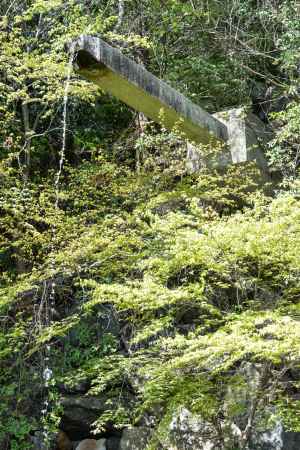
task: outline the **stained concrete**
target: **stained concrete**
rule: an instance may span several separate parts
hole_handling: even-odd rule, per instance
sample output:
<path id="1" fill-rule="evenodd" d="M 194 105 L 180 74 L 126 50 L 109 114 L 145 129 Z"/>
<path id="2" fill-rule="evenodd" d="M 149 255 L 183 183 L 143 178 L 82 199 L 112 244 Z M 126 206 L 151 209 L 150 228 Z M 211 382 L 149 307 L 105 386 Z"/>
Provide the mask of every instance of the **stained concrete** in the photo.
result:
<path id="1" fill-rule="evenodd" d="M 206 156 L 191 143 L 187 142 L 187 169 L 191 173 L 197 172 L 203 164 L 212 168 L 223 168 L 230 164 L 238 164 L 252 161 L 256 161 L 259 168 L 266 173 L 269 169 L 262 149 L 272 137 L 272 134 L 260 119 L 243 107 L 217 113 L 213 115 L 227 127 L 228 135 L 227 145 L 222 148 L 220 153 L 215 155 L 209 154 Z"/>
<path id="2" fill-rule="evenodd" d="M 214 114 L 214 116 L 226 126 L 228 131 L 228 146 L 229 146 L 233 163 L 241 163 L 255 160 L 260 167 L 266 170 L 267 166 L 263 153 L 261 150 L 261 146 L 266 144 L 272 137 L 272 134 L 260 119 L 252 113 L 242 107 Z"/>
<path id="3" fill-rule="evenodd" d="M 208 143 L 213 139 L 227 141 L 227 128 L 217 119 L 213 117 L 200 107 L 196 105 L 141 66 L 122 54 L 119 50 L 109 45 L 99 38 L 87 36 L 81 36 L 76 44 L 76 68 L 78 73 L 87 79 L 93 81 L 103 89 L 138 111 L 143 113 L 149 118 L 156 122 L 163 123 L 167 129 L 171 129 L 177 122 L 181 132 L 183 132 L 186 138 L 197 143 Z"/>
<path id="4" fill-rule="evenodd" d="M 265 172 L 267 165 L 261 148 L 261 141 L 267 141 L 270 137 L 263 124 L 254 114 L 248 114 L 241 108 L 211 115 L 149 72 L 142 66 L 125 56 L 117 49 L 109 45 L 100 38 L 89 36 L 81 36 L 75 43 L 75 55 L 74 63 L 76 71 L 85 78 L 97 84 L 105 91 L 113 95 L 134 109 L 145 114 L 149 118 L 158 123 L 162 124 L 168 129 L 172 129 L 175 125 L 190 143 L 206 145 L 212 143 L 227 144 L 217 156 L 208 155 L 205 161 L 208 165 L 221 168 L 233 163 L 240 163 L 255 160 L 260 168 Z M 191 172 L 198 170 L 201 162 L 198 150 L 192 144 L 188 144 L 188 167 Z"/>

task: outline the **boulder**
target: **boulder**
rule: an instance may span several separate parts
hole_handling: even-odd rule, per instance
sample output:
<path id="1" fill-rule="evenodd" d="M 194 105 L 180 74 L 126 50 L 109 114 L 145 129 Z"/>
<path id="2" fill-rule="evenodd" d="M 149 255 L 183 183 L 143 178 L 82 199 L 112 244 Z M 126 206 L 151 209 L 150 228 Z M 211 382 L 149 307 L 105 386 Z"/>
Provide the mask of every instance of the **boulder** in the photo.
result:
<path id="1" fill-rule="evenodd" d="M 62 425 L 64 429 L 75 440 L 83 440 L 85 437 L 90 435 L 91 427 L 92 423 L 107 409 L 105 405 L 107 398 L 105 395 L 97 397 L 75 395 L 62 397 L 61 401 L 64 408 L 64 413 L 62 419 Z"/>
<path id="2" fill-rule="evenodd" d="M 300 433 L 294 432 L 289 432 L 285 431 L 283 425 L 279 419 L 272 429 L 262 433 L 254 433 L 254 437 L 250 446 L 250 450 L 300 450 Z"/>
<path id="3" fill-rule="evenodd" d="M 98 440 L 92 439 L 84 439 L 84 440 L 80 442 L 76 448 L 76 450 L 106 450 L 106 446 L 105 441 L 107 440 L 103 439 Z"/>
<path id="4" fill-rule="evenodd" d="M 48 441 L 46 444 L 44 435 L 42 431 L 36 431 L 32 437 L 31 440 L 34 450 L 72 450 L 73 446 L 67 434 L 64 431 L 60 430 L 56 433 L 50 433 L 48 437 Z"/>
<path id="5" fill-rule="evenodd" d="M 137 427 L 133 428 L 128 428 L 123 431 L 119 446 L 119 450 L 145 450 L 148 442 L 151 436 L 151 429 L 144 427 Z"/>
<path id="6" fill-rule="evenodd" d="M 173 416 L 173 418 L 169 426 L 170 434 L 170 442 L 167 450 L 192 450 L 196 449 L 203 450 L 222 450 L 222 448 L 219 444 L 219 440 L 215 430 L 209 423 L 194 415 L 184 407 L 178 414 Z"/>
<path id="7" fill-rule="evenodd" d="M 74 395 L 64 396 L 61 398 L 61 402 L 64 409 L 61 425 L 64 430 L 71 436 L 73 440 L 82 440 L 91 434 L 92 424 L 104 413 L 114 407 L 112 404 L 112 400 L 109 394 L 104 393 L 96 396 L 80 395 Z M 129 408 L 134 399 L 133 396 L 124 390 L 121 401 L 123 404 L 124 408 Z M 111 423 L 107 423 L 107 430 L 111 430 Z M 118 397 L 115 401 L 115 408 L 120 399 Z"/>
<path id="8" fill-rule="evenodd" d="M 111 436 L 106 439 L 106 445 L 107 449 L 105 450 L 119 450 L 120 446 L 120 437 L 112 436 Z"/>

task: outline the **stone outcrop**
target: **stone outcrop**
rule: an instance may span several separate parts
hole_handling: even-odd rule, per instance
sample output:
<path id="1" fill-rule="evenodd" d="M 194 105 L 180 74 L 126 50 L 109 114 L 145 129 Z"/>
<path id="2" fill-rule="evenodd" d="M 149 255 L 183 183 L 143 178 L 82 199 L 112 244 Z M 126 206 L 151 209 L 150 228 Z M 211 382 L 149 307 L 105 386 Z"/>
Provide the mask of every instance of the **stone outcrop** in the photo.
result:
<path id="1" fill-rule="evenodd" d="M 136 428 L 131 428 L 123 430 L 122 436 L 120 441 L 119 450 L 144 450 L 147 446 L 147 444 L 151 435 L 151 429 L 144 427 L 134 427 Z"/>
<path id="2" fill-rule="evenodd" d="M 109 409 L 107 405 L 107 400 L 109 400 L 109 396 L 105 394 L 95 397 L 85 395 L 76 395 L 62 396 L 61 401 L 64 410 L 64 414 L 62 418 L 62 425 L 64 430 L 71 436 L 77 440 L 82 439 L 90 434 L 92 423 L 96 421 L 98 417 Z M 123 406 L 130 408 L 132 399 L 129 393 L 127 391 L 122 398 Z"/>
<path id="3" fill-rule="evenodd" d="M 234 431 L 234 427 L 226 426 L 228 433 L 222 440 L 212 425 L 198 417 L 194 416 L 187 409 L 183 408 L 177 416 L 174 416 L 169 426 L 170 434 L 168 441 L 163 443 L 156 448 L 159 450 L 229 450 L 240 448 L 233 436 L 230 436 L 229 430 Z M 153 429 L 143 426 L 124 429 L 120 437 L 112 436 L 95 440 L 90 438 L 77 441 L 73 441 L 71 449 L 76 450 L 105 450 L 145 450 L 151 439 L 153 433 Z M 285 431 L 280 421 L 278 420 L 270 430 L 263 432 L 254 432 L 252 438 L 251 443 L 247 446 L 247 450 L 299 450 L 300 446 L 300 433 Z M 42 433 L 40 432 L 33 437 L 32 442 L 34 450 L 65 450 L 65 448 L 57 447 L 56 440 L 54 436 L 49 448 L 43 444 Z M 94 446 L 85 448 L 83 444 L 90 441 Z"/>

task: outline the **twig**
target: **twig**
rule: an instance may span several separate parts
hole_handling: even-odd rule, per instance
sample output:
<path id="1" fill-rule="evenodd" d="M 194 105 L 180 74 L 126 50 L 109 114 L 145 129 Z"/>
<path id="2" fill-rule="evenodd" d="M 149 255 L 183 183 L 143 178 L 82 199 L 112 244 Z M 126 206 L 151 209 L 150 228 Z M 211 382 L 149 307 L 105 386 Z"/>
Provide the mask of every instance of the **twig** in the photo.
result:
<path id="1" fill-rule="evenodd" d="M 125 13 L 124 6 L 124 0 L 119 0 L 118 5 L 118 20 L 116 25 L 114 29 L 114 32 L 118 31 L 122 24 L 124 16 L 124 11 Z"/>
<path id="2" fill-rule="evenodd" d="M 275 80 L 270 78 L 265 75 L 261 74 L 261 73 L 256 71 L 248 66 L 241 63 L 239 63 L 239 66 L 247 70 L 252 73 L 261 77 L 262 78 L 267 79 L 270 83 L 280 87 L 286 87 L 286 85 L 282 83 L 275 81 Z"/>

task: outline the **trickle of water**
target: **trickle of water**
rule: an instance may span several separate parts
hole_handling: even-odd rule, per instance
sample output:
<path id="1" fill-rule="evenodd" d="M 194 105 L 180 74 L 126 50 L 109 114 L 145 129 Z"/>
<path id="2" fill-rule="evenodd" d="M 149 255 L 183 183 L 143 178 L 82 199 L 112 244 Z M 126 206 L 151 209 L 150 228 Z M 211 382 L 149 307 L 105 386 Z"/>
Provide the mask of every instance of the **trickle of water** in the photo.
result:
<path id="1" fill-rule="evenodd" d="M 54 180 L 55 198 L 54 208 L 58 211 L 59 199 L 60 180 L 63 168 L 65 157 L 68 122 L 68 104 L 71 80 L 72 68 L 74 58 L 75 50 L 74 46 L 71 46 L 69 54 L 69 60 L 67 68 L 66 79 L 64 87 L 63 106 L 62 129 L 62 144 L 59 156 L 59 160 L 58 169 Z M 42 381 L 47 394 L 43 404 L 41 412 L 42 422 L 44 427 L 43 432 L 43 441 L 44 448 L 48 450 L 50 438 L 47 425 L 47 415 L 49 415 L 51 410 L 51 405 L 49 397 L 49 390 L 53 377 L 53 372 L 50 367 L 51 365 L 51 347 L 48 343 L 45 348 L 45 355 L 43 360 Z M 54 256 L 56 232 L 56 228 L 54 223 L 52 223 L 51 232 L 52 236 L 51 249 L 50 269 L 52 278 L 50 282 L 50 292 L 44 302 L 44 326 L 51 326 L 53 319 L 53 311 L 55 311 L 55 287 L 56 285 L 54 280 L 55 272 L 55 261 Z"/>
<path id="2" fill-rule="evenodd" d="M 62 145 L 60 153 L 59 165 L 55 181 L 55 191 L 56 195 L 55 206 L 56 210 L 58 208 L 59 194 L 59 184 L 64 162 L 65 156 L 66 145 L 67 129 L 67 121 L 68 103 L 70 87 L 71 77 L 74 57 L 75 51 L 75 47 L 73 44 L 70 49 L 70 54 L 65 85 L 63 103 L 63 122 Z"/>

